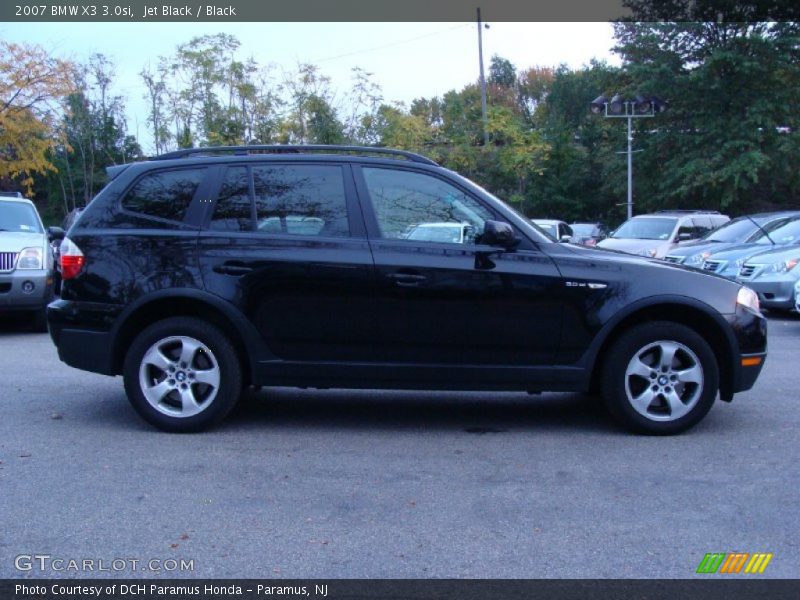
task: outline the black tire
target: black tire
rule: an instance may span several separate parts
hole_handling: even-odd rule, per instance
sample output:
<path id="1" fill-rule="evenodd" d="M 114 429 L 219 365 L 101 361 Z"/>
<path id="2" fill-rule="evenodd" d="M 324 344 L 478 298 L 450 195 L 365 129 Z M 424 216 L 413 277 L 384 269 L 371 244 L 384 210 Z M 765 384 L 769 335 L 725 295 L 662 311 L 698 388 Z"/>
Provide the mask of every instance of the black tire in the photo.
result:
<path id="1" fill-rule="evenodd" d="M 715 401 L 719 387 L 719 369 L 714 352 L 702 336 L 693 329 L 677 323 L 662 321 L 638 325 L 625 332 L 616 340 L 604 359 L 601 377 L 602 396 L 609 411 L 618 422 L 634 432 L 653 435 L 672 435 L 688 430 L 702 420 Z M 667 361 L 672 348 L 677 348 L 668 368 L 664 370 L 662 362 Z M 687 381 L 698 378 L 701 382 Z M 640 374 L 645 368 L 650 370 Z"/>
<path id="2" fill-rule="evenodd" d="M 230 339 L 216 327 L 205 321 L 190 317 L 174 317 L 157 322 L 147 327 L 134 339 L 125 357 L 123 368 L 125 389 L 129 400 L 140 416 L 151 425 L 168 432 L 194 432 L 206 429 L 220 422 L 236 404 L 240 397 L 243 385 L 240 360 Z M 149 352 L 157 347 L 161 355 L 169 360 L 162 363 L 163 359 L 152 360 L 159 354 Z M 184 356 L 192 356 L 187 362 L 180 360 Z M 200 383 L 201 376 L 212 383 Z M 164 389 L 171 390 L 162 395 Z"/>

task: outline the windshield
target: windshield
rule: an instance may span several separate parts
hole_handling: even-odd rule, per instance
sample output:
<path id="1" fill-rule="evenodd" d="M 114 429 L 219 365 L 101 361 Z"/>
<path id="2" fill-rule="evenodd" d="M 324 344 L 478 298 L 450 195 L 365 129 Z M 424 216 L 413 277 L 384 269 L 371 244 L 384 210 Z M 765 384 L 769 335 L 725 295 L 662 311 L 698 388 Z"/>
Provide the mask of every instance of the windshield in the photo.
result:
<path id="1" fill-rule="evenodd" d="M 614 233 L 611 237 L 618 239 L 641 239 L 664 240 L 670 239 L 678 219 L 672 218 L 657 218 L 637 217 L 627 221 L 618 229 Z"/>
<path id="2" fill-rule="evenodd" d="M 0 232 L 35 233 L 42 233 L 41 225 L 34 208 L 28 204 L 17 202 L 2 202 L 0 205 Z"/>
<path id="3" fill-rule="evenodd" d="M 757 225 L 747 218 L 740 218 L 729 222 L 705 236 L 704 240 L 715 242 L 733 243 L 747 240 L 757 229 Z"/>
<path id="4" fill-rule="evenodd" d="M 771 245 L 774 241 L 774 244 L 781 245 L 791 244 L 800 242 L 800 219 L 793 219 L 788 222 L 784 221 L 779 221 L 764 228 L 769 235 L 763 233 L 753 241 L 758 244 Z"/>

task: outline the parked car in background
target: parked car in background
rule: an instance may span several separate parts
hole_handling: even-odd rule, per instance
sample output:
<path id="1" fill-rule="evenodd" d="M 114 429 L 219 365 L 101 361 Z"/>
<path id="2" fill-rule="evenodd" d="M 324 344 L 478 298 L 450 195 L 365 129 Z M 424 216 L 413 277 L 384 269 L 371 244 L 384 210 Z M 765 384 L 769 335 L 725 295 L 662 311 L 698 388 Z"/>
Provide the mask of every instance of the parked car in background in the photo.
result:
<path id="1" fill-rule="evenodd" d="M 742 265 L 736 279 L 757 292 L 762 305 L 771 309 L 790 310 L 794 308 L 796 302 L 795 287 L 800 278 L 800 244 L 794 243 L 789 245 L 777 246 L 753 255 L 746 259 Z"/>
<path id="2" fill-rule="evenodd" d="M 0 195 L 0 312 L 6 313 L 23 311 L 32 315 L 35 329 L 42 331 L 46 329 L 46 307 L 53 298 L 54 292 L 53 259 L 50 242 L 53 237 L 63 236 L 63 232 L 58 228 L 51 228 L 46 232 L 34 203 L 17 193 Z"/>
<path id="3" fill-rule="evenodd" d="M 766 356 L 767 332 L 755 292 L 735 282 L 657 261 L 557 242 L 481 187 L 419 154 L 388 149 L 310 146 L 251 146 L 181 150 L 115 170 L 113 179 L 91 202 L 62 242 L 63 295 L 47 308 L 51 335 L 62 361 L 79 369 L 121 376 L 131 405 L 148 422 L 167 431 L 196 431 L 217 423 L 233 408 L 245 386 L 597 392 L 618 421 L 636 431 L 661 435 L 682 432 L 702 420 L 718 397 L 726 401 L 755 384 Z M 428 239 L 428 232 L 446 229 L 457 232 L 447 240 Z"/>
<path id="4" fill-rule="evenodd" d="M 555 240 L 560 242 L 571 241 L 573 235 L 573 231 L 569 224 L 561 220 L 545 219 L 531 219 L 531 222 L 541 229 Z"/>
<path id="5" fill-rule="evenodd" d="M 795 301 L 794 308 L 796 312 L 800 313 L 800 279 L 795 284 L 794 295 Z"/>
<path id="6" fill-rule="evenodd" d="M 800 211 L 782 211 L 784 212 L 763 213 L 739 217 L 708 233 L 700 239 L 681 243 L 664 257 L 666 261 L 685 265 L 700 268 L 705 260 L 712 254 L 729 248 L 736 244 L 752 242 L 761 236 L 764 229 L 774 228 L 786 223 L 791 218 L 800 216 Z"/>
<path id="7" fill-rule="evenodd" d="M 608 234 L 608 229 L 603 223 L 572 223 L 570 226 L 573 232 L 572 243 L 592 247 L 596 246 L 598 242 L 606 238 Z"/>
<path id="8" fill-rule="evenodd" d="M 445 222 L 439 223 L 424 223 L 415 225 L 405 238 L 411 240 L 454 243 L 473 243 L 475 235 L 475 227 L 469 223 Z"/>
<path id="9" fill-rule="evenodd" d="M 636 216 L 628 220 L 610 234 L 608 238 L 598 243 L 596 247 L 621 251 L 653 258 L 663 258 L 681 242 L 697 239 L 728 222 L 730 218 L 717 212 L 691 211 L 659 211 L 655 213 Z"/>
<path id="10" fill-rule="evenodd" d="M 792 217 L 782 221 L 777 221 L 773 223 L 751 242 L 736 245 L 712 254 L 703 262 L 702 269 L 722 276 L 731 279 L 738 277 L 740 269 L 749 258 L 772 247 L 778 247 L 796 243 L 800 238 L 800 217 Z"/>

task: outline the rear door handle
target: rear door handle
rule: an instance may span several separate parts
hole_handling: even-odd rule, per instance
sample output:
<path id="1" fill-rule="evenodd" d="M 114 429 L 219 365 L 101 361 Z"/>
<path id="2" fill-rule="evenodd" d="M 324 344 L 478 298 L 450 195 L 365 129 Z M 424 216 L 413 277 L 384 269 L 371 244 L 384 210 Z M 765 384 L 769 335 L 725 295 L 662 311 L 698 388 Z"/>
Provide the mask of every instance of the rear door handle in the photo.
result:
<path id="1" fill-rule="evenodd" d="M 218 265 L 213 268 L 214 272 L 227 275 L 238 276 L 242 276 L 247 274 L 253 271 L 253 268 L 242 265 Z"/>
<path id="2" fill-rule="evenodd" d="M 416 286 L 425 281 L 427 277 L 421 274 L 409 273 L 392 273 L 387 275 L 387 278 L 394 281 L 396 285 L 403 287 L 411 287 Z"/>

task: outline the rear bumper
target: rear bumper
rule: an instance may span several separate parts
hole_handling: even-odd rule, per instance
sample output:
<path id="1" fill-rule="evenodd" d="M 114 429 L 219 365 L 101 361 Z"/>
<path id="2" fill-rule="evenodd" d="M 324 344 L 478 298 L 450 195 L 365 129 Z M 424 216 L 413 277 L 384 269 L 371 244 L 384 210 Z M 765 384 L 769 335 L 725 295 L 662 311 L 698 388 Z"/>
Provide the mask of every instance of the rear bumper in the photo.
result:
<path id="1" fill-rule="evenodd" d="M 114 311 L 110 311 L 108 305 L 99 305 L 95 311 L 85 304 L 62 300 L 57 300 L 48 305 L 47 312 L 48 328 L 52 339 L 57 348 L 60 360 L 72 367 L 107 375 L 116 375 L 113 349 L 113 336 L 110 330 Z M 76 320 L 79 313 L 82 320 Z"/>

